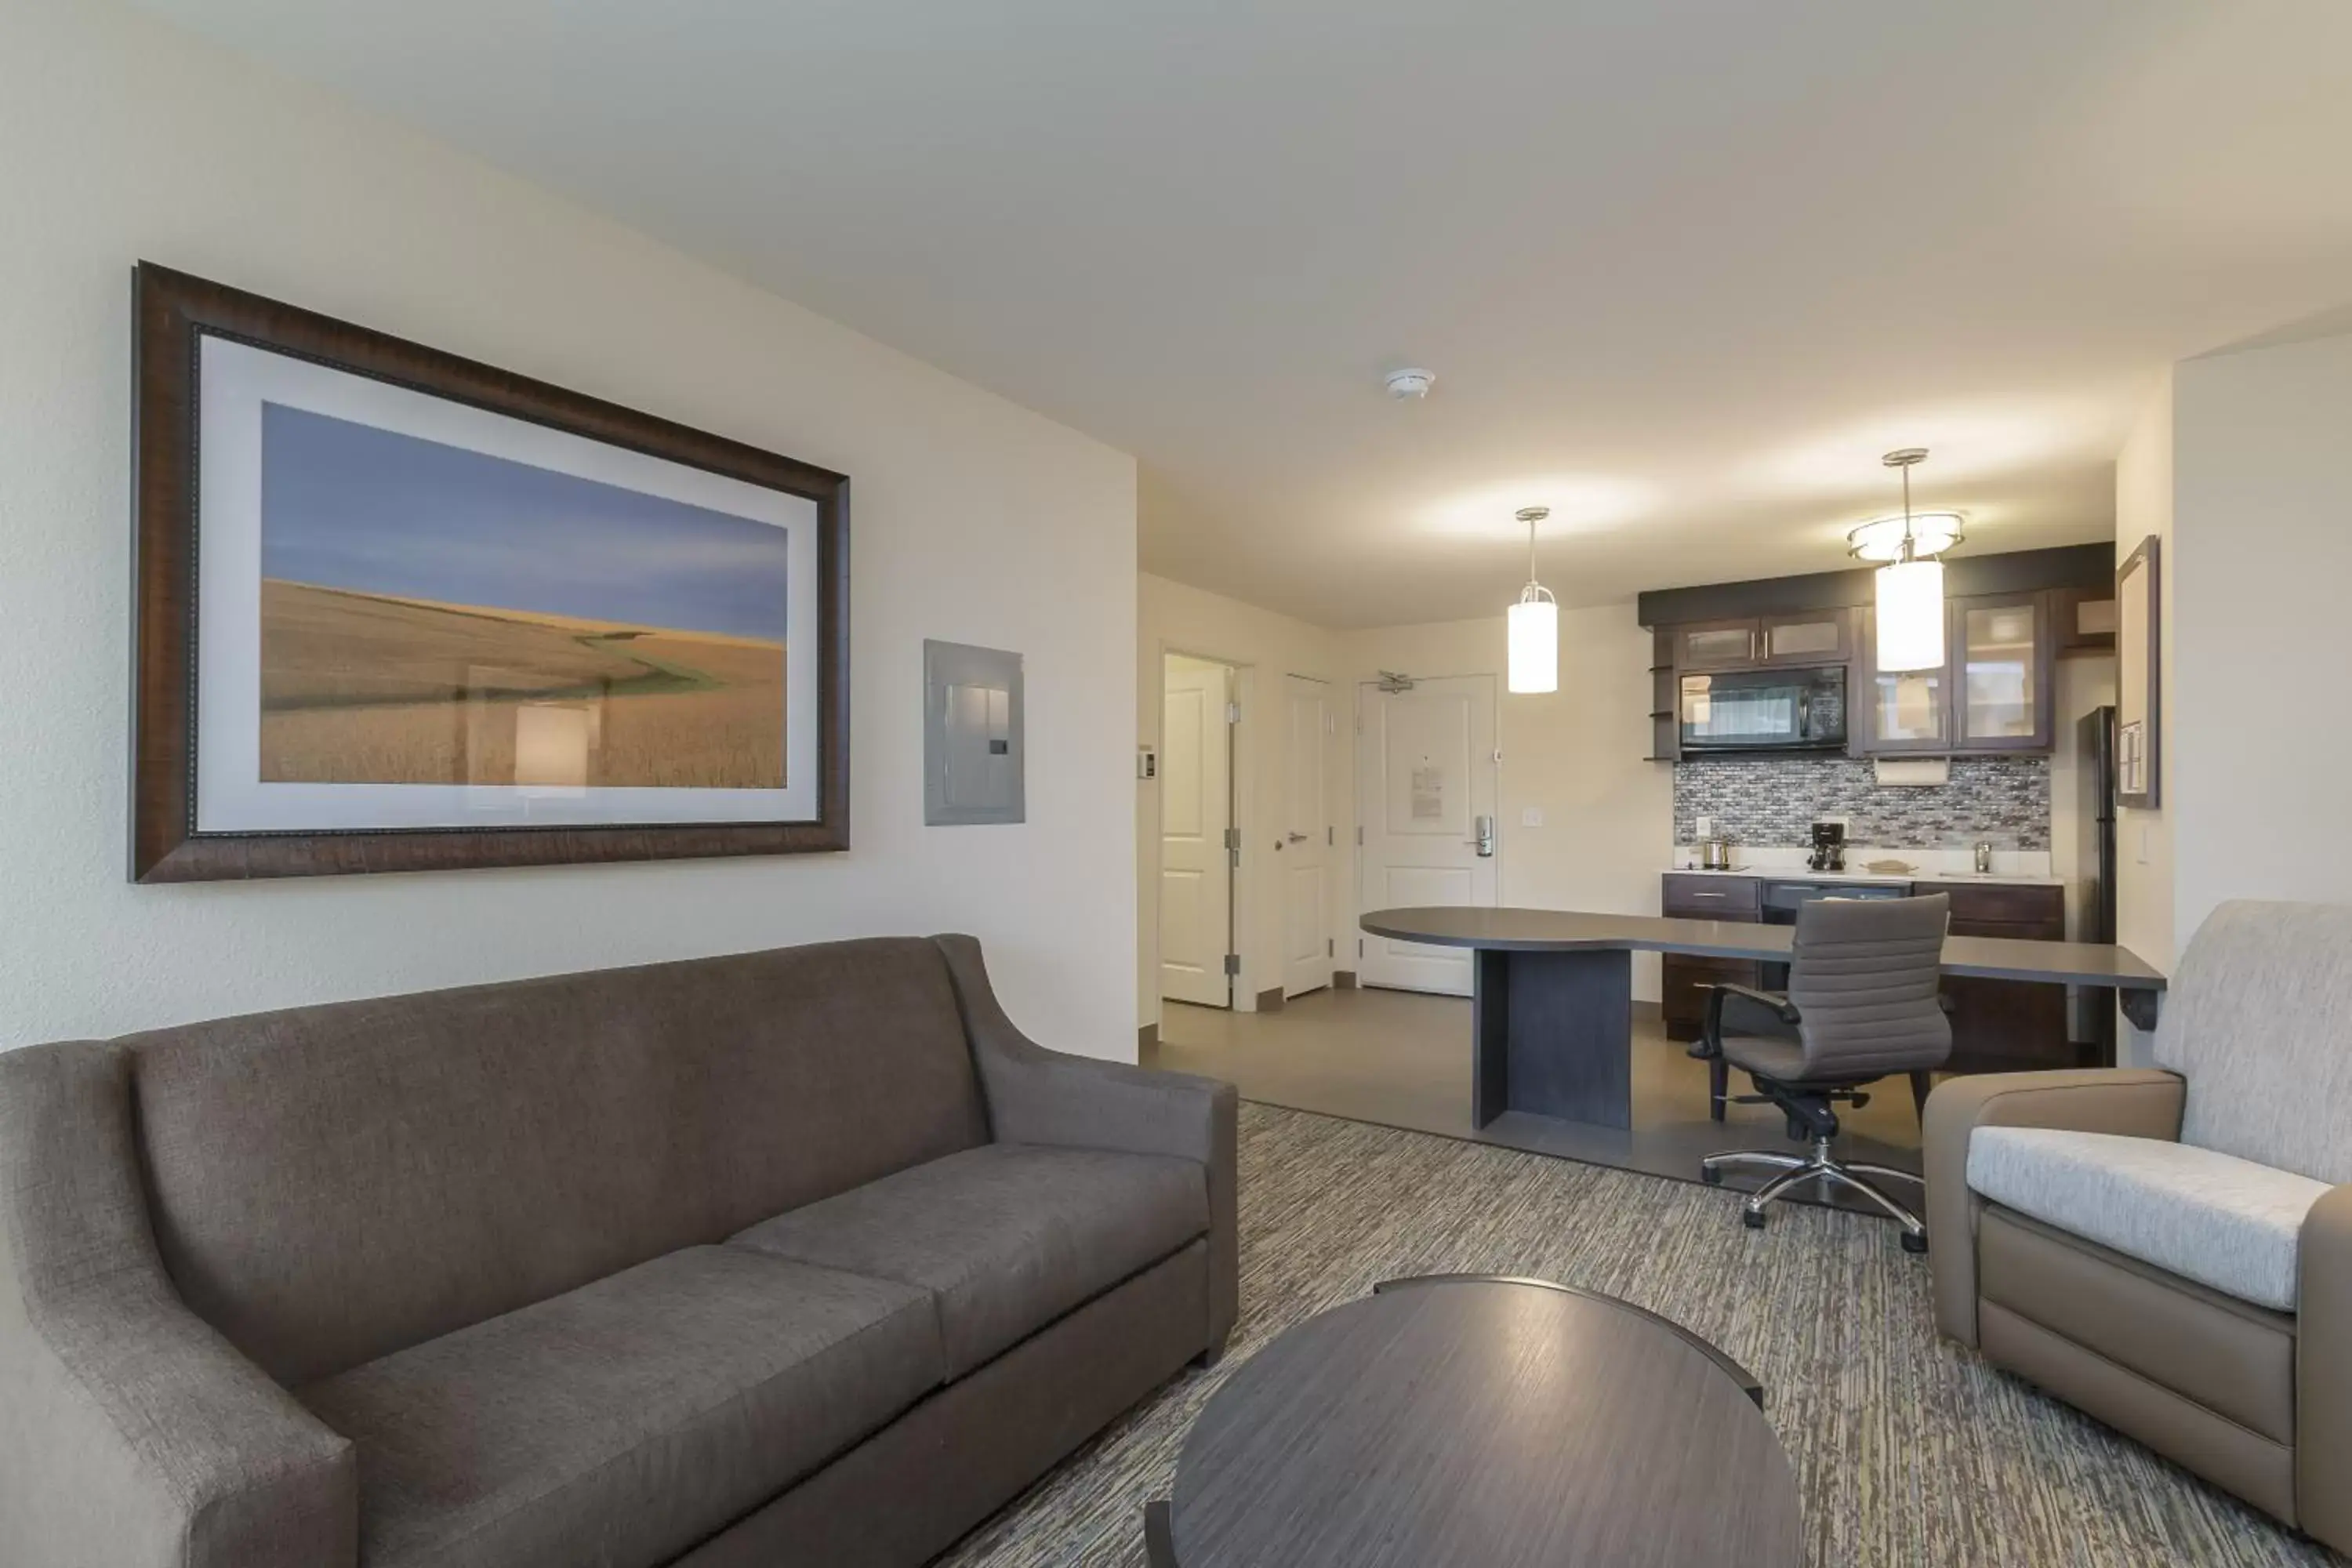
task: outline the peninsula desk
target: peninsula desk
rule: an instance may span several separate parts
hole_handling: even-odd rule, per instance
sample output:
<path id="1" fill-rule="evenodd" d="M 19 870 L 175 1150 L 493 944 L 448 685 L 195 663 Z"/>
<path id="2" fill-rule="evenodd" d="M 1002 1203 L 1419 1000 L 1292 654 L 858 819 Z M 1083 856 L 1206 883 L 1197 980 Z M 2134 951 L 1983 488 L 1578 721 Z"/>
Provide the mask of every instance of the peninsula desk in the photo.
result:
<path id="1" fill-rule="evenodd" d="M 1786 963 L 1795 931 L 1791 926 L 1506 908 L 1430 907 L 1379 910 L 1361 917 L 1360 927 L 1373 935 L 1432 945 L 1474 949 L 1473 1122 L 1481 1129 L 1508 1110 L 1618 1129 L 1632 1127 L 1632 952 L 1644 951 Z M 2136 1026 L 2151 1027 L 2166 978 L 2126 949 L 2110 945 L 1979 937 L 1948 937 L 1943 969 L 1953 975 L 2115 988 Z"/>

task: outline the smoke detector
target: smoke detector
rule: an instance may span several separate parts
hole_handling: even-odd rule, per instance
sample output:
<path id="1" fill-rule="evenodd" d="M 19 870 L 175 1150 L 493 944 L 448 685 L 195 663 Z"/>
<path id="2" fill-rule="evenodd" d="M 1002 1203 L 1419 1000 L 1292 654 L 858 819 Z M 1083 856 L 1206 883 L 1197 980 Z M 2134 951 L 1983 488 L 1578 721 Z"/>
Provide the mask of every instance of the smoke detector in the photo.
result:
<path id="1" fill-rule="evenodd" d="M 1397 400 L 1415 400 L 1423 398 L 1429 394 L 1436 378 L 1434 373 L 1421 368 L 1405 368 L 1391 372 L 1384 378 L 1389 395 Z"/>

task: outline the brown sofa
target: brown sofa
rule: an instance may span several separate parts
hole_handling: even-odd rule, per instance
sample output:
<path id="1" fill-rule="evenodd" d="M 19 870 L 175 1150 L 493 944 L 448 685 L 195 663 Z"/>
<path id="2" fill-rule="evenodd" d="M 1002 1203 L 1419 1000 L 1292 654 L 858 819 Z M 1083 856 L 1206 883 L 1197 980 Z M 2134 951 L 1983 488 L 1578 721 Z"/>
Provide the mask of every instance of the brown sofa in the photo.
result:
<path id="1" fill-rule="evenodd" d="M 1228 1085 L 1046 1052 L 1022 1037 L 999 1007 L 970 937 L 853 942 L 325 1006 L 0 1054 L 0 1562 L 26 1568 L 366 1568 L 916 1563 L 939 1552 L 1186 1363 L 1218 1352 L 1236 1315 L 1234 1094 Z"/>

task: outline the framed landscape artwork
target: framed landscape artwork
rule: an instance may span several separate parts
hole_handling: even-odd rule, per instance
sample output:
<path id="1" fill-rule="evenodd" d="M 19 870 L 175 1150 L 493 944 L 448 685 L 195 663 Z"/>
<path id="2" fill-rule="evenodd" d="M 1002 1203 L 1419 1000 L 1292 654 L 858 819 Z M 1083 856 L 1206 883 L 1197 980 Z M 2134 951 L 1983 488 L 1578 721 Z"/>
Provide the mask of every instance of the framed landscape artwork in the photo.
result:
<path id="1" fill-rule="evenodd" d="M 847 846 L 847 479 L 827 470 L 143 262 L 136 270 L 136 604 L 131 873 L 141 882 L 845 849 Z"/>

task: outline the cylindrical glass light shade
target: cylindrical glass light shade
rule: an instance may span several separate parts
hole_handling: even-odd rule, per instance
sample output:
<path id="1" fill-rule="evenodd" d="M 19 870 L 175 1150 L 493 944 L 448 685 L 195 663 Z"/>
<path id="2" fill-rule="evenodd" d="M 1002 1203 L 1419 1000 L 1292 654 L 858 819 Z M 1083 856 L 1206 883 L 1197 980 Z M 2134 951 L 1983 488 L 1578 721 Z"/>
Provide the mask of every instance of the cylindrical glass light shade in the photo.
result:
<path id="1" fill-rule="evenodd" d="M 1876 573 L 1876 668 L 1886 673 L 1939 668 L 1945 664 L 1946 618 L 1943 564 L 1937 560 L 1917 560 L 1889 564 Z"/>
<path id="2" fill-rule="evenodd" d="M 1557 605 L 1549 595 L 1542 597 L 1525 597 L 1507 608 L 1507 690 L 1512 693 L 1549 693 L 1557 690 L 1559 665 Z"/>

